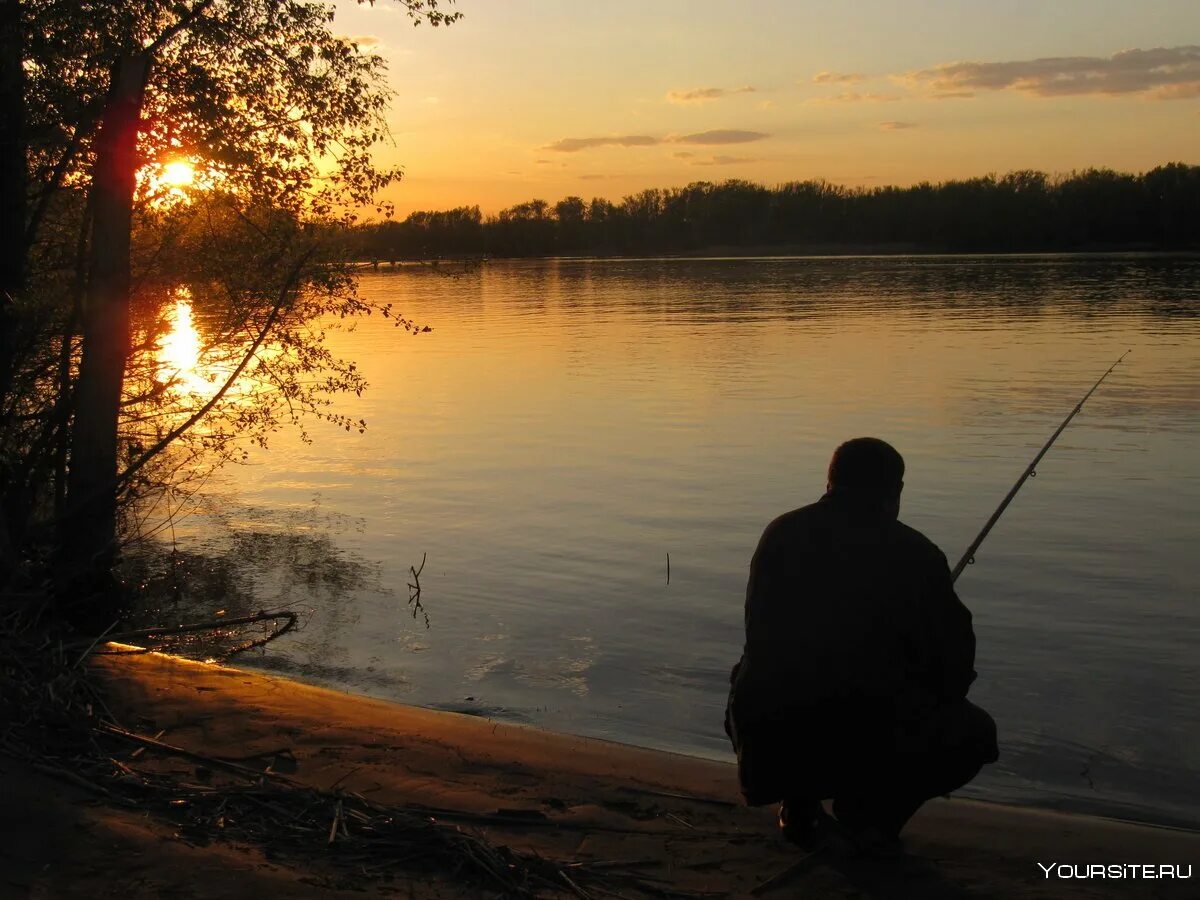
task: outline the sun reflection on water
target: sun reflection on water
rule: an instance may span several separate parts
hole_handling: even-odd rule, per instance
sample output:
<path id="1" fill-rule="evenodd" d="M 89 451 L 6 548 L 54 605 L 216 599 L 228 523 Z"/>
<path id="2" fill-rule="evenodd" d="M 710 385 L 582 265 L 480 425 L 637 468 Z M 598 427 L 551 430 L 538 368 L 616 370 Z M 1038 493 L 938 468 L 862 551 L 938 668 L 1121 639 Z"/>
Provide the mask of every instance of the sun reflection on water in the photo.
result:
<path id="1" fill-rule="evenodd" d="M 199 334 L 195 326 L 190 292 L 185 288 L 180 288 L 176 291 L 174 304 L 166 315 L 170 329 L 160 343 L 158 353 L 158 363 L 165 376 L 183 391 L 198 393 L 208 387 L 208 382 L 202 375 L 201 358 L 202 348 Z"/>

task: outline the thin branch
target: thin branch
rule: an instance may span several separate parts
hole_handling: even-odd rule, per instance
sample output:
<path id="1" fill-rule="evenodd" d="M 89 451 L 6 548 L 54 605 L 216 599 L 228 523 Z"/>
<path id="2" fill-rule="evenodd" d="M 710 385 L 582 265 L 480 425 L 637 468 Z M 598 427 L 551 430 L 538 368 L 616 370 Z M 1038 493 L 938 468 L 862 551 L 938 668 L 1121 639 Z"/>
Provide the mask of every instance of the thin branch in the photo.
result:
<path id="1" fill-rule="evenodd" d="M 203 418 L 225 395 L 241 375 L 275 324 L 305 264 L 315 250 L 314 245 L 303 253 L 290 272 L 268 317 L 251 346 L 220 389 L 196 412 L 146 451 L 116 478 L 115 485 L 118 489 L 154 457 Z"/>
<path id="2" fill-rule="evenodd" d="M 208 8 L 212 6 L 215 0 L 201 0 L 193 8 L 185 13 L 172 25 L 166 29 L 150 44 L 141 51 L 145 54 L 152 55 L 168 42 L 180 33 L 191 26 Z"/>

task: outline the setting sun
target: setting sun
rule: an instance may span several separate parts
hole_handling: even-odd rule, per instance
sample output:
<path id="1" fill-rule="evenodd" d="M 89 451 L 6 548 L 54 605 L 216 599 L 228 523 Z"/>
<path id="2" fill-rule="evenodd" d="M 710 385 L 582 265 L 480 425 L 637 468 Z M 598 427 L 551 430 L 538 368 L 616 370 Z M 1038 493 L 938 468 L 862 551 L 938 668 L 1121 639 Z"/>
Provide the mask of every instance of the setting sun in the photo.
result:
<path id="1" fill-rule="evenodd" d="M 182 160 L 178 160 L 169 163 L 164 166 L 160 177 L 161 183 L 172 188 L 180 188 L 190 186 L 195 178 L 195 170 L 191 163 Z"/>

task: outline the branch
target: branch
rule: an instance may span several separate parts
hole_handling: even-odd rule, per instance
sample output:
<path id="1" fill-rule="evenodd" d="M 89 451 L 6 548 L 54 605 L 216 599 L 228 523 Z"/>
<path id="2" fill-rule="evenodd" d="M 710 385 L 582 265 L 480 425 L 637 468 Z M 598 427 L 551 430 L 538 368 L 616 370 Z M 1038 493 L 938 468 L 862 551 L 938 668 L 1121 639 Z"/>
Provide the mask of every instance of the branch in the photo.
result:
<path id="1" fill-rule="evenodd" d="M 200 0 L 192 9 L 182 15 L 180 19 L 166 29 L 150 44 L 143 48 L 142 52 L 148 55 L 152 55 L 177 35 L 191 26 L 203 13 L 207 9 L 212 6 L 215 0 Z"/>
<path id="2" fill-rule="evenodd" d="M 241 375 L 275 324 L 305 264 L 317 247 L 313 245 L 301 255 L 286 279 L 266 321 L 241 361 L 218 391 L 198 410 L 187 420 L 167 434 L 143 454 L 116 478 L 115 485 L 118 489 L 155 456 L 171 443 L 201 420 L 224 396 Z"/>
<path id="3" fill-rule="evenodd" d="M 71 139 L 55 166 L 47 182 L 41 189 L 37 203 L 25 227 L 24 242 L 26 249 L 32 247 L 38 230 L 47 211 L 51 198 L 60 187 L 67 169 L 75 158 L 85 139 L 92 134 L 99 123 L 100 115 L 103 110 L 105 97 L 98 97 L 84 107 L 75 126 Z"/>

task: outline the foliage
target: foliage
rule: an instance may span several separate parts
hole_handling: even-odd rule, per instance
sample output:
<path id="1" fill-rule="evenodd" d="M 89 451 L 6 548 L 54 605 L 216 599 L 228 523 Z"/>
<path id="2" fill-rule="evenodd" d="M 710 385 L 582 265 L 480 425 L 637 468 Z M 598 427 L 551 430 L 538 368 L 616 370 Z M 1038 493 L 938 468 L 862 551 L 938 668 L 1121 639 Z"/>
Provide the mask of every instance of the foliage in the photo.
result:
<path id="1" fill-rule="evenodd" d="M 304 0 L 136 0 L 128 3 L 22 0 L 17 11 L 20 78 L 5 68 L 0 94 L 5 120 L 19 122 L 25 178 L 2 199 L 24 210 L 23 233 L 6 249 L 0 394 L 0 582 L 51 538 L 70 504 L 66 488 L 80 444 L 81 411 L 95 419 L 95 405 L 79 406 L 81 357 L 104 340 L 118 343 L 119 403 L 99 413 L 119 419 L 117 466 L 99 488 L 132 499 L 172 472 L 194 472 L 201 456 L 211 463 L 239 457 L 245 439 L 262 443 L 279 427 L 315 416 L 350 431 L 364 426 L 336 412 L 336 395 L 364 390 L 365 382 L 353 363 L 337 359 L 324 344 L 321 322 L 370 313 L 386 314 L 411 332 L 414 324 L 357 296 L 351 272 L 325 240 L 332 222 L 346 223 L 400 172 L 373 165 L 370 149 L 386 135 L 384 60 L 334 31 L 332 6 Z M 105 133 L 131 60 L 144 60 L 144 92 L 129 94 L 138 120 L 126 217 L 98 205 Z M 190 294 L 207 339 L 209 372 L 230 375 L 190 389 L 164 374 L 158 355 L 165 304 L 182 292 Z M 459 19 L 436 0 L 395 0 L 415 24 L 448 25 Z M 173 188 L 161 178 L 166 166 L 183 159 L 195 168 L 195 182 L 187 189 Z M 130 230 L 128 260 L 98 242 L 115 228 Z M 105 322 L 83 314 L 103 302 L 130 325 Z"/>

